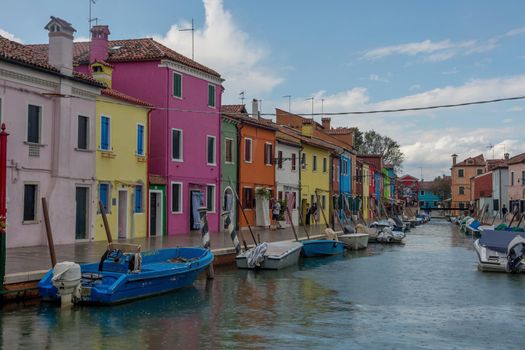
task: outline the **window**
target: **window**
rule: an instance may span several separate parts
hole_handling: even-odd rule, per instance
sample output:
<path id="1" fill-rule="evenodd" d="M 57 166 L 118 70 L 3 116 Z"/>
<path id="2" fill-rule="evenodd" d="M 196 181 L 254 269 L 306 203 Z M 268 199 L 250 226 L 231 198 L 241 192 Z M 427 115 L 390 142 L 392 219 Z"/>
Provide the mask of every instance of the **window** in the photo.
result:
<path id="1" fill-rule="evenodd" d="M 525 171 L 522 171 L 521 182 L 523 187 L 524 185 L 525 187 Z"/>
<path id="2" fill-rule="evenodd" d="M 292 201 L 293 200 L 292 204 L 293 204 L 292 208 L 295 209 L 297 208 L 297 194 L 296 192 L 292 192 L 293 196 L 293 197 Z"/>
<path id="3" fill-rule="evenodd" d="M 215 185 L 207 185 L 206 190 L 206 207 L 208 212 L 215 212 Z"/>
<path id="4" fill-rule="evenodd" d="M 103 207 L 106 213 L 110 212 L 109 208 L 110 200 L 110 188 L 108 183 L 100 183 L 99 186 L 99 201 L 102 202 Z"/>
<path id="5" fill-rule="evenodd" d="M 321 200 L 321 205 L 323 210 L 327 209 L 326 208 L 326 196 L 324 195 L 322 195 Z"/>
<path id="6" fill-rule="evenodd" d="M 264 155 L 265 165 L 272 165 L 273 163 L 273 145 L 269 143 L 265 143 Z"/>
<path id="7" fill-rule="evenodd" d="M 459 189 L 459 193 L 460 195 L 464 195 L 464 187 L 460 186 Z"/>
<path id="8" fill-rule="evenodd" d="M 304 153 L 302 153 L 301 158 L 301 167 L 303 170 L 306 169 L 306 154 Z"/>
<path id="9" fill-rule="evenodd" d="M 136 185 L 135 188 L 135 213 L 142 213 L 143 211 L 143 189 L 142 185 Z"/>
<path id="10" fill-rule="evenodd" d="M 215 85 L 208 84 L 208 106 L 211 107 L 215 107 Z"/>
<path id="11" fill-rule="evenodd" d="M 105 116 L 101 116 L 101 130 L 100 149 L 103 150 L 110 150 L 110 135 L 111 131 L 110 122 L 110 118 Z"/>
<path id="12" fill-rule="evenodd" d="M 278 200 L 283 200 L 283 192 L 282 191 L 278 191 Z"/>
<path id="13" fill-rule="evenodd" d="M 464 177 L 464 169 L 458 169 L 458 177 Z"/>
<path id="14" fill-rule="evenodd" d="M 325 158 L 323 158 L 323 172 L 326 172 L 327 170 L 327 159 Z"/>
<path id="15" fill-rule="evenodd" d="M 511 186 L 514 186 L 514 172 L 511 172 Z"/>
<path id="16" fill-rule="evenodd" d="M 495 211 L 499 211 L 499 199 L 493 199 L 493 210 Z"/>
<path id="17" fill-rule="evenodd" d="M 483 169 L 477 169 L 477 175 L 479 175 L 483 174 Z"/>
<path id="18" fill-rule="evenodd" d="M 421 191 L 421 196 L 424 196 L 425 194 L 425 192 L 423 191 Z"/>
<path id="19" fill-rule="evenodd" d="M 77 147 L 78 149 L 87 150 L 89 145 L 88 146 L 89 132 L 89 121 L 88 117 L 84 116 L 78 116 L 78 120 L 77 143 Z"/>
<path id="20" fill-rule="evenodd" d="M 252 162 L 252 139 L 248 138 L 245 138 L 244 143 L 244 161 L 250 163 Z"/>
<path id="21" fill-rule="evenodd" d="M 171 209 L 172 213 L 182 213 L 182 183 L 176 183 L 172 182 L 171 185 Z"/>
<path id="22" fill-rule="evenodd" d="M 313 157 L 312 170 L 315 171 L 317 170 L 317 156 L 315 155 L 313 155 Z"/>
<path id="23" fill-rule="evenodd" d="M 207 136 L 207 164 L 210 165 L 216 165 L 216 157 L 215 140 L 216 140 L 215 136 Z"/>
<path id="24" fill-rule="evenodd" d="M 424 207 L 425 206 L 425 202 L 424 201 L 420 201 L 419 204 L 420 207 Z"/>
<path id="25" fill-rule="evenodd" d="M 144 125 L 138 124 L 137 127 L 137 151 L 136 149 L 137 155 L 144 156 Z"/>
<path id="26" fill-rule="evenodd" d="M 173 96 L 178 98 L 182 98 L 182 75 L 174 72 L 173 75 Z"/>
<path id="27" fill-rule="evenodd" d="M 37 205 L 37 201 L 38 185 L 34 184 L 24 184 L 24 198 L 23 217 L 23 221 L 26 222 L 36 221 Z"/>
<path id="28" fill-rule="evenodd" d="M 252 209 L 254 206 L 255 199 L 254 195 L 254 191 L 253 188 L 244 188 L 243 191 L 243 208 L 246 209 Z"/>
<path id="29" fill-rule="evenodd" d="M 296 170 L 296 155 L 297 154 L 293 153 L 291 155 L 291 170 L 294 171 Z"/>
<path id="30" fill-rule="evenodd" d="M 225 162 L 228 163 L 233 163 L 233 140 L 231 139 L 226 138 L 225 141 Z"/>
<path id="31" fill-rule="evenodd" d="M 277 164 L 279 169 L 282 169 L 283 155 L 282 151 L 278 151 L 278 162 Z"/>
<path id="32" fill-rule="evenodd" d="M 178 129 L 172 129 L 172 160 L 178 161 L 182 161 L 183 159 L 183 137 L 182 130 Z"/>
<path id="33" fill-rule="evenodd" d="M 465 207 L 464 203 L 463 202 L 459 202 L 459 207 L 460 209 L 464 209 Z"/>
<path id="34" fill-rule="evenodd" d="M 41 141 L 40 137 L 41 121 L 41 106 L 29 105 L 28 108 L 28 121 L 27 138 L 27 142 L 34 143 L 40 143 Z"/>

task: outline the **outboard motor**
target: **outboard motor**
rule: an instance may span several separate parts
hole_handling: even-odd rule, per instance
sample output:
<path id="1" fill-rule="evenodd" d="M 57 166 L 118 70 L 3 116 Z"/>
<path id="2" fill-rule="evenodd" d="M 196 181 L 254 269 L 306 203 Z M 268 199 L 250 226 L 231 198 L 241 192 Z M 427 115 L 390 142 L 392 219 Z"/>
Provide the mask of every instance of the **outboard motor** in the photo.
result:
<path id="1" fill-rule="evenodd" d="M 64 261 L 56 264 L 53 270 L 52 285 L 58 289 L 58 293 L 61 298 L 61 304 L 63 307 L 71 305 L 72 297 L 79 297 L 81 280 L 81 266 L 73 262 Z"/>
<path id="2" fill-rule="evenodd" d="M 520 236 L 516 236 L 509 244 L 507 251 L 507 265 L 506 270 L 513 273 L 520 272 L 523 265 L 523 258 L 525 254 L 525 240 Z"/>

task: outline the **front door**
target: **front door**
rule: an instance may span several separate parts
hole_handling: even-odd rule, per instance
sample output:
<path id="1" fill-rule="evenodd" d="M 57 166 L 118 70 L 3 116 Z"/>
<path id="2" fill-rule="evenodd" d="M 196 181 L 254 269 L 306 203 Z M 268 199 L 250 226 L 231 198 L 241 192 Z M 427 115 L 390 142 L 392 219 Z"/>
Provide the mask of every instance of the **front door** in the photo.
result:
<path id="1" fill-rule="evenodd" d="M 157 234 L 157 209 L 156 211 L 157 205 L 157 193 L 150 193 L 150 236 L 156 236 Z"/>
<path id="2" fill-rule="evenodd" d="M 119 191 L 118 202 L 118 239 L 127 239 L 127 212 L 128 208 L 127 197 L 127 191 L 126 190 L 122 191 Z"/>
<path id="3" fill-rule="evenodd" d="M 200 217 L 198 209 L 204 205 L 204 195 L 202 191 L 195 190 L 190 191 L 191 195 L 190 210 L 190 230 L 199 230 L 201 225 Z"/>
<path id="4" fill-rule="evenodd" d="M 75 235 L 75 240 L 84 240 L 88 238 L 87 230 L 87 226 L 88 218 L 87 220 L 88 210 L 88 187 L 76 187 L 76 212 Z"/>

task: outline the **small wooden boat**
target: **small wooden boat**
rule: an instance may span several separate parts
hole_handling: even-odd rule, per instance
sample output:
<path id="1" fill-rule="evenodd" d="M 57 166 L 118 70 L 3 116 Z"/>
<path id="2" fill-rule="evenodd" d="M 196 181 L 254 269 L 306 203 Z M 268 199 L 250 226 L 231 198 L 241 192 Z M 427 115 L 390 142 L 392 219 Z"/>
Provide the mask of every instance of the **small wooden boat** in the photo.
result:
<path id="1" fill-rule="evenodd" d="M 368 234 L 364 233 L 354 233 L 350 234 L 344 234 L 337 237 L 345 244 L 347 249 L 353 250 L 366 249 L 368 244 L 369 236 Z"/>
<path id="2" fill-rule="evenodd" d="M 113 304 L 163 293 L 190 286 L 202 271 L 206 269 L 213 261 L 213 254 L 208 249 L 196 247 L 192 248 L 169 248 L 141 253 L 139 245 L 110 243 L 100 262 L 80 265 L 66 262 L 59 263 L 44 276 L 38 285 L 40 296 L 46 300 L 60 300 L 66 298 L 75 303 Z"/>
<path id="3" fill-rule="evenodd" d="M 295 241 L 283 241 L 279 242 L 265 242 L 240 254 L 235 258 L 237 267 L 243 269 L 260 269 L 279 270 L 297 264 L 299 259 L 303 243 Z"/>
<path id="4" fill-rule="evenodd" d="M 303 245 L 302 250 L 302 254 L 306 257 L 311 257 L 328 256 L 340 254 L 344 253 L 345 243 L 336 240 L 326 239 L 317 239 L 315 240 L 308 240 L 302 241 Z"/>

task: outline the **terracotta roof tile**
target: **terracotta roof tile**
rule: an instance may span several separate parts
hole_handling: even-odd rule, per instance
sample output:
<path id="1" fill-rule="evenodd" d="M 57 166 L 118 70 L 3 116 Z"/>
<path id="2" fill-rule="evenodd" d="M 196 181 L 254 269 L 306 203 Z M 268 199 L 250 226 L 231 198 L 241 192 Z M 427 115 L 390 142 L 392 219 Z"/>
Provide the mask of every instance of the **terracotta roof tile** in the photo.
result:
<path id="1" fill-rule="evenodd" d="M 184 56 L 169 48 L 159 43 L 152 38 L 141 38 L 139 39 L 113 40 L 108 41 L 109 52 L 106 61 L 109 63 L 137 61 L 152 61 L 164 59 L 175 61 L 217 77 L 221 77 L 218 72 Z M 76 65 L 89 64 L 90 42 L 74 42 L 74 59 Z M 47 58 L 48 48 L 48 44 L 40 44 L 36 45 L 31 45 L 31 47 Z"/>
<path id="2" fill-rule="evenodd" d="M 221 113 L 228 114 L 247 114 L 247 112 L 244 104 L 238 104 L 234 105 L 222 105 L 221 108 Z"/>
<path id="3" fill-rule="evenodd" d="M 462 167 L 467 166 L 485 166 L 486 164 L 483 154 L 480 154 L 479 156 L 466 158 L 465 160 L 461 162 L 456 164 L 455 167 L 462 166 Z"/>
<path id="4" fill-rule="evenodd" d="M 142 106 L 147 107 L 153 107 L 152 105 L 139 99 L 125 94 L 116 90 L 107 88 L 101 91 L 102 95 L 118 99 L 123 101 Z"/>
<path id="5" fill-rule="evenodd" d="M 508 163 L 509 165 L 521 163 L 525 161 L 525 153 L 521 153 L 523 154 L 519 154 L 509 159 Z"/>

